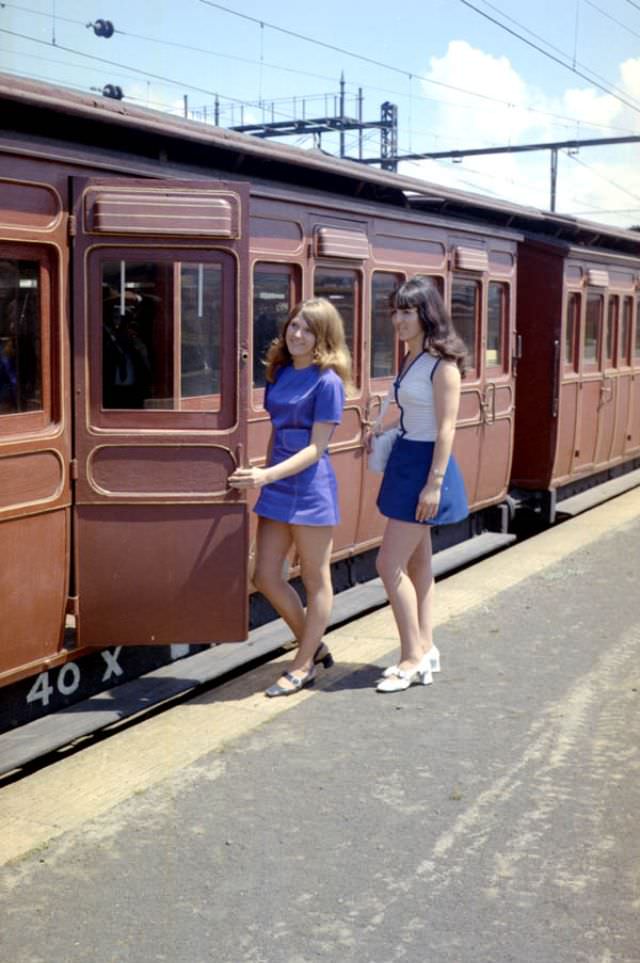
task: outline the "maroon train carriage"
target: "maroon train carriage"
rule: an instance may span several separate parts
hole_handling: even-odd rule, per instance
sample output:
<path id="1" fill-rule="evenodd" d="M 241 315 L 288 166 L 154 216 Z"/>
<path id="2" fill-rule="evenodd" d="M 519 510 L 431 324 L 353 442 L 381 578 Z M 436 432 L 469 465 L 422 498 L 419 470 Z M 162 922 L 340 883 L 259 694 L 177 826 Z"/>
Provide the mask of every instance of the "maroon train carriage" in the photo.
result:
<path id="1" fill-rule="evenodd" d="M 637 481 L 640 460 L 640 260 L 635 256 L 550 239 L 529 238 L 519 247 L 518 328 L 524 339 L 524 351 L 518 366 L 518 408 L 512 476 L 512 495 L 537 511 L 545 523 L 553 522 L 557 510 L 570 514 L 590 504 L 592 496 L 578 494 L 633 469 L 637 470 L 617 482 L 617 491 Z"/>
<path id="2" fill-rule="evenodd" d="M 379 478 L 366 471 L 362 437 L 397 369 L 400 351 L 388 318 L 388 295 L 397 283 L 416 273 L 436 282 L 470 351 L 470 373 L 464 384 L 455 450 L 464 474 L 473 516 L 446 537 L 461 540 L 507 523 L 514 437 L 522 438 L 515 407 L 516 303 L 522 312 L 524 391 L 518 386 L 518 413 L 536 411 L 537 421 L 524 424 L 517 484 L 547 493 L 563 478 L 562 451 L 554 474 L 545 475 L 540 452 L 551 454 L 558 418 L 552 404 L 526 400 L 537 380 L 554 385 L 553 364 L 563 323 L 549 294 L 556 284 L 558 307 L 572 283 L 581 292 L 580 317 L 589 318 L 584 275 L 563 274 L 565 260 L 610 260 L 620 304 L 617 327 L 629 344 L 626 387 L 615 385 L 616 405 L 629 405 L 629 427 L 637 446 L 640 406 L 632 407 L 638 358 L 637 307 L 631 292 L 640 267 L 638 238 L 630 232 L 593 228 L 549 215 L 209 127 L 2 76 L 0 98 L 4 128 L 0 151 L 0 340 L 3 362 L 0 401 L 0 683 L 4 688 L 0 727 L 24 721 L 205 643 L 244 638 L 247 629 L 249 554 L 254 518 L 243 496 L 225 483 L 236 464 L 262 463 L 268 435 L 262 355 L 292 304 L 315 293 L 332 299 L 345 319 L 357 386 L 330 447 L 340 486 L 342 522 L 336 533 L 334 562 L 338 588 L 369 578 L 384 523 L 374 508 Z M 540 247 L 558 278 L 531 287 L 525 276 Z M 565 386 L 581 376 L 589 321 L 575 320 L 575 370 Z M 539 366 L 529 379 L 533 345 L 540 341 Z M 527 444 L 538 463 L 527 475 Z M 523 291 L 539 306 L 527 313 Z M 634 459 L 633 446 L 624 449 L 623 461 Z"/>

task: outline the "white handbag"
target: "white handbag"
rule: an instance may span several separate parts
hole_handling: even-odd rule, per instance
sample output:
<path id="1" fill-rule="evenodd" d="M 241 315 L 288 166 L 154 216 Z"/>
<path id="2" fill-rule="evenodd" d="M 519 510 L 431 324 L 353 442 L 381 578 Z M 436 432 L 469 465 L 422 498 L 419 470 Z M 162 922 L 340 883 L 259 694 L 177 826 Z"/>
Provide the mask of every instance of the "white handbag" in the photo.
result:
<path id="1" fill-rule="evenodd" d="M 373 435 L 371 439 L 371 449 L 368 453 L 367 462 L 367 466 L 370 471 L 380 473 L 384 472 L 388 460 L 394 443 L 399 434 L 399 428 L 395 427 L 376 435 Z M 383 421 L 390 402 L 389 393 L 382 403 L 378 419 L 376 421 L 375 425 L 381 425 Z"/>

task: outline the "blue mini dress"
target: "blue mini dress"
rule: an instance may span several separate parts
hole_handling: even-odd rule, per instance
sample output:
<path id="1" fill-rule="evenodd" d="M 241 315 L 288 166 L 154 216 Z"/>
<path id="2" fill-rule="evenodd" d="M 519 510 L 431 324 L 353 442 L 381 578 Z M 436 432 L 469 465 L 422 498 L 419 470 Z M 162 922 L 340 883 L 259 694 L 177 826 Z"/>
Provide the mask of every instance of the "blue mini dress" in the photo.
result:
<path id="1" fill-rule="evenodd" d="M 313 422 L 327 422 L 337 424 L 341 423 L 345 397 L 344 386 L 339 376 L 331 369 L 322 370 L 315 364 L 298 370 L 291 365 L 279 369 L 275 383 L 266 385 L 265 406 L 270 415 L 274 430 L 270 466 L 280 463 L 310 444 Z M 321 526 L 338 524 L 339 520 L 336 477 L 326 450 L 319 461 L 298 473 L 263 487 L 254 509 L 259 516 L 291 524 Z"/>
<path id="2" fill-rule="evenodd" d="M 439 508 L 436 517 L 419 523 L 415 517 L 419 496 L 426 483 L 433 457 L 437 427 L 433 402 L 433 376 L 440 360 L 425 351 L 403 370 L 395 381 L 393 387 L 396 402 L 401 412 L 400 431 L 391 451 L 383 477 L 377 502 L 380 512 L 387 517 L 417 524 L 439 525 L 457 523 L 468 516 L 468 506 L 462 475 L 454 457 L 450 457 L 442 483 Z"/>

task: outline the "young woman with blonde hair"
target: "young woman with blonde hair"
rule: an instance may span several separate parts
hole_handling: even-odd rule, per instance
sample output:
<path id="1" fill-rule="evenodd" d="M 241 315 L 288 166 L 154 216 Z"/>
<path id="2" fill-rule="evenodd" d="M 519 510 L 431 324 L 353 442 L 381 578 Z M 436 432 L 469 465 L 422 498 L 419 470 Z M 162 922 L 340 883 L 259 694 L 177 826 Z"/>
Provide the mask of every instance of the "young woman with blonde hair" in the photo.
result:
<path id="1" fill-rule="evenodd" d="M 330 615 L 333 599 L 330 570 L 333 530 L 339 519 L 336 479 L 327 450 L 333 431 L 342 418 L 346 385 L 350 383 L 351 363 L 341 316 L 329 300 L 315 297 L 293 307 L 281 336 L 272 343 L 267 355 L 265 406 L 271 417 L 272 431 L 267 468 L 237 469 L 228 481 L 234 488 L 262 488 L 254 511 L 259 515 L 254 582 L 291 629 L 299 645 L 290 668 L 266 692 L 267 697 L 287 696 L 314 682 L 317 663 L 328 667 L 334 662 L 322 639 Z M 284 561 L 293 544 L 299 557 L 307 601 L 306 612 L 294 588 L 283 576 Z"/>

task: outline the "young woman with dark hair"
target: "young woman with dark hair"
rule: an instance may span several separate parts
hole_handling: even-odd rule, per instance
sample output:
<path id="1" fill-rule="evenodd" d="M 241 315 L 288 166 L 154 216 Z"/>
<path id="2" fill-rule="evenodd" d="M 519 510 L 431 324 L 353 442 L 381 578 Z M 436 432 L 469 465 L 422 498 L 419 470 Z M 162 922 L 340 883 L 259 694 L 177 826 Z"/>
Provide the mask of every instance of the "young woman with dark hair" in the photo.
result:
<path id="1" fill-rule="evenodd" d="M 439 292 L 427 278 L 413 278 L 401 285 L 392 296 L 392 324 L 407 349 L 400 372 L 393 385 L 395 399 L 400 411 L 399 432 L 386 466 L 378 498 L 378 508 L 388 519 L 376 566 L 388 595 L 399 632 L 401 650 L 399 663 L 388 668 L 377 688 L 379 692 L 393 692 L 408 688 L 413 682 L 432 683 L 432 673 L 440 670 L 440 653 L 433 644 L 432 619 L 434 584 L 432 568 L 431 526 L 459 522 L 469 513 L 461 475 L 452 453 L 466 352 L 463 343 L 456 334 Z"/>

